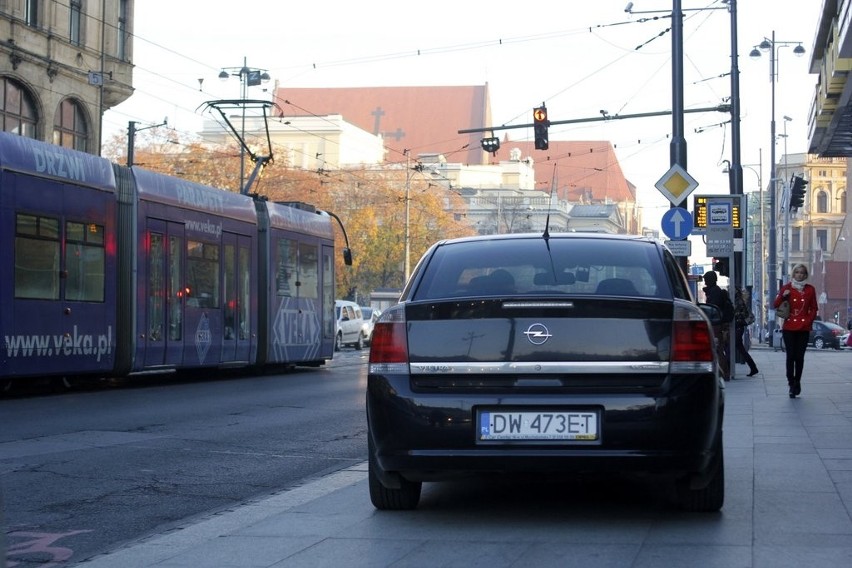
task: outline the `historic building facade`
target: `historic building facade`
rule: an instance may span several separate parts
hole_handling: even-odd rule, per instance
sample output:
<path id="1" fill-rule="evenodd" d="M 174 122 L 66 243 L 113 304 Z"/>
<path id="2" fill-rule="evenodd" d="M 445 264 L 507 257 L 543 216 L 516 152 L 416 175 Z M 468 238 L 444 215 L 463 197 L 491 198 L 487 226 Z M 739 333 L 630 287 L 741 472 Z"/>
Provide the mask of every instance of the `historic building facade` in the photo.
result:
<path id="1" fill-rule="evenodd" d="M 0 0 L 0 127 L 6 131 L 99 155 L 101 144 L 101 117 L 105 111 L 129 98 L 132 93 L 133 0 L 118 0 L 49 2 L 45 0 Z"/>

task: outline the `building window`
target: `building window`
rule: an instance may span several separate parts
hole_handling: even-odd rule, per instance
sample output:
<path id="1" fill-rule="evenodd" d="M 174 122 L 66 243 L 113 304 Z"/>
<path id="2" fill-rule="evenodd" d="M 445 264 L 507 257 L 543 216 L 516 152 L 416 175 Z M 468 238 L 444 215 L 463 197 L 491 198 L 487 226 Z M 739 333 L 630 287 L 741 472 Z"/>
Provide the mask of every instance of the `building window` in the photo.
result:
<path id="1" fill-rule="evenodd" d="M 38 7 L 40 0 L 25 0 L 24 11 L 24 18 L 27 24 L 34 27 L 37 27 L 39 22 L 38 21 L 39 12 Z"/>
<path id="2" fill-rule="evenodd" d="M 70 0 L 70 22 L 69 37 L 71 44 L 79 46 L 82 42 L 81 20 L 82 8 L 82 0 Z"/>
<path id="3" fill-rule="evenodd" d="M 822 190 L 820 190 L 817 195 L 817 213 L 828 213 L 828 196 L 826 192 Z"/>
<path id="4" fill-rule="evenodd" d="M 128 60 L 127 46 L 127 39 L 129 35 L 128 24 L 128 0 L 119 0 L 119 13 L 117 31 L 117 51 L 116 55 L 119 60 L 126 61 Z"/>
<path id="5" fill-rule="evenodd" d="M 37 122 L 36 106 L 34 100 L 21 84 L 9 78 L 0 77 L 0 126 L 4 131 L 35 139 Z"/>
<path id="6" fill-rule="evenodd" d="M 828 235 L 826 229 L 818 229 L 816 232 L 817 245 L 819 250 L 824 251 L 828 251 Z"/>
<path id="7" fill-rule="evenodd" d="M 792 228 L 791 235 L 791 240 L 790 249 L 797 252 L 801 250 L 801 230 L 798 228 Z"/>
<path id="8" fill-rule="evenodd" d="M 71 99 L 65 99 L 59 104 L 54 119 L 54 125 L 53 140 L 54 144 L 84 152 L 88 151 L 89 128 L 81 104 Z"/>
<path id="9" fill-rule="evenodd" d="M 840 212 L 842 213 L 846 213 L 847 211 L 847 193 L 848 192 L 844 191 L 840 194 Z"/>

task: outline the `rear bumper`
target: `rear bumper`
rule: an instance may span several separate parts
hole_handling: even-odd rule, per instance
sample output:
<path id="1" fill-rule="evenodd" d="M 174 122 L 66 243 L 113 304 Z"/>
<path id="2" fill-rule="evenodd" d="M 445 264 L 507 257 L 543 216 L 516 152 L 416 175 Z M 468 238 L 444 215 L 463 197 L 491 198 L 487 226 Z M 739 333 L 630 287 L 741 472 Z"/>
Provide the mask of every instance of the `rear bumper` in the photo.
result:
<path id="1" fill-rule="evenodd" d="M 654 394 L 538 394 L 412 393 L 408 375 L 370 375 L 368 380 L 367 409 L 370 435 L 376 463 L 383 472 L 397 472 L 411 480 L 438 480 L 468 474 L 495 472 L 610 473 L 639 473 L 681 475 L 704 472 L 712 462 L 722 431 L 724 392 L 715 377 L 690 375 L 668 379 L 665 388 Z M 477 443 L 476 410 L 483 407 L 598 408 L 601 413 L 601 437 L 596 443 L 541 442 Z"/>

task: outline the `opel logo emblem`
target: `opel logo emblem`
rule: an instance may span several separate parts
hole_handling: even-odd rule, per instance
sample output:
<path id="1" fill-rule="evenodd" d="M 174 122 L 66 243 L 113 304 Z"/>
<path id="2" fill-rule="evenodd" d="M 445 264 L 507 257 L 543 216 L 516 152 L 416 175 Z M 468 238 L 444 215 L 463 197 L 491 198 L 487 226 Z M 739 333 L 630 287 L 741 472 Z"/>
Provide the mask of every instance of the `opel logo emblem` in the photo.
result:
<path id="1" fill-rule="evenodd" d="M 537 323 L 533 323 L 524 333 L 530 342 L 535 345 L 543 345 L 551 336 L 547 328 L 543 324 Z"/>

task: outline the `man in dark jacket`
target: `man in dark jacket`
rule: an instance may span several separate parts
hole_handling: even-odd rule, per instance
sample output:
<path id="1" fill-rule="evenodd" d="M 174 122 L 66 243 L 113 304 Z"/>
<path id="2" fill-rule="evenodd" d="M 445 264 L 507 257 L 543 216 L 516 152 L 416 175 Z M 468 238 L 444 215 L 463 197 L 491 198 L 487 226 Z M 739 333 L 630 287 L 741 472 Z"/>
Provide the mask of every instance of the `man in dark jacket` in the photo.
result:
<path id="1" fill-rule="evenodd" d="M 733 315 L 733 308 L 727 293 L 717 285 L 717 274 L 713 271 L 709 271 L 704 274 L 703 279 L 706 285 L 703 289 L 705 296 L 706 302 L 716 306 L 722 314 L 722 324 L 718 325 L 714 325 L 714 332 L 716 336 L 717 348 L 717 353 L 719 360 L 720 372 L 725 380 L 730 380 L 730 362 L 728 354 L 729 332 L 729 324 Z"/>
<path id="2" fill-rule="evenodd" d="M 759 371 L 744 342 L 746 327 L 750 325 L 754 322 L 754 317 L 749 307 L 750 299 L 748 291 L 738 287 L 736 290 L 735 303 L 735 329 L 736 337 L 735 346 L 737 358 L 736 363 L 743 362 L 749 366 L 749 370 L 748 377 L 756 375 Z"/>

